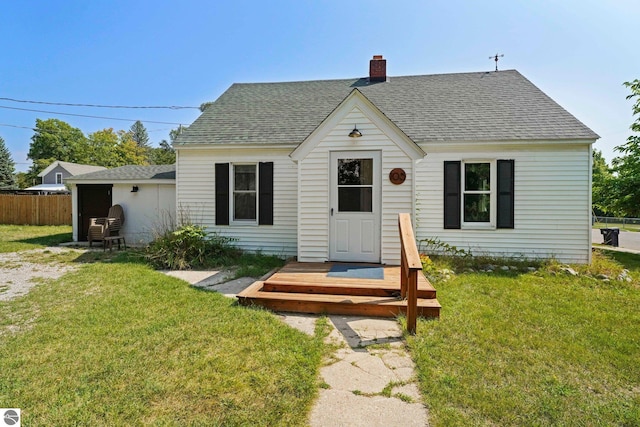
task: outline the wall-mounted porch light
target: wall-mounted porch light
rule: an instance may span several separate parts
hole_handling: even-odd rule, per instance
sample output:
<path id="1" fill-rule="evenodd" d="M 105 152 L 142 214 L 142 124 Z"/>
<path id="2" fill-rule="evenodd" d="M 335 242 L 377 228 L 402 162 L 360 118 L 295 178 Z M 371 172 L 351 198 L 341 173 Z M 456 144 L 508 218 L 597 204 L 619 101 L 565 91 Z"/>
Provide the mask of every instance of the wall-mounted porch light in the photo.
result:
<path id="1" fill-rule="evenodd" d="M 133 193 L 137 193 L 139 191 L 139 187 L 135 185 L 132 188 L 131 192 Z"/>
<path id="2" fill-rule="evenodd" d="M 350 132 L 348 136 L 352 138 L 358 138 L 362 136 L 362 133 L 358 130 L 356 125 L 354 125 L 354 129 Z"/>

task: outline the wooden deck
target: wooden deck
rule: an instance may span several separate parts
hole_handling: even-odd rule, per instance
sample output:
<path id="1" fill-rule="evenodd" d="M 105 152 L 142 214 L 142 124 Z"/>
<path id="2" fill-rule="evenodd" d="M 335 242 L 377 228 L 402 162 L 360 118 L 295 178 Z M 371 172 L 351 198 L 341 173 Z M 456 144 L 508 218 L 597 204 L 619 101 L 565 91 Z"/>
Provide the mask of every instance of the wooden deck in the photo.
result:
<path id="1" fill-rule="evenodd" d="M 239 302 L 243 305 L 259 305 L 275 311 L 353 315 L 359 315 L 377 317 L 394 317 L 401 313 L 406 313 L 406 300 L 400 299 L 400 267 L 365 264 L 357 264 L 361 266 L 368 266 L 382 267 L 384 271 L 384 279 L 366 279 L 328 276 L 329 272 L 336 263 L 307 263 L 291 262 L 265 280 L 254 283 L 238 295 Z M 418 274 L 418 315 L 425 317 L 438 317 L 441 307 L 436 298 L 436 291 L 423 274 Z"/>

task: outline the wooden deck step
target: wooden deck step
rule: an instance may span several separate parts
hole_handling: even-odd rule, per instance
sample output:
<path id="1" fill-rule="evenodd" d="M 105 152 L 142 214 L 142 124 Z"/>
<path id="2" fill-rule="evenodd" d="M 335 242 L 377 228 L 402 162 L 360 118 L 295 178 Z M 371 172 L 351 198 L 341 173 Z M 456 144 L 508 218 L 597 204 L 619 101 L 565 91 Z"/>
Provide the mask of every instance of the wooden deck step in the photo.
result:
<path id="1" fill-rule="evenodd" d="M 397 297 L 400 295 L 400 286 L 388 283 L 382 283 L 375 286 L 364 283 L 350 283 L 345 281 L 319 284 L 315 283 L 293 282 L 285 280 L 278 280 L 270 279 L 264 282 L 263 291 L 268 292 L 296 293 L 309 294 L 322 294 L 343 295 L 364 296 Z M 419 287 L 417 294 L 418 298 L 431 299 L 436 298 L 436 293 L 435 289 L 423 289 Z"/>
<path id="2" fill-rule="evenodd" d="M 264 291 L 264 281 L 257 281 L 238 295 L 239 302 L 243 305 L 258 305 L 276 311 L 308 313 L 322 313 L 379 317 L 393 317 L 406 312 L 406 302 L 393 297 L 385 296 L 344 295 L 307 293 Z M 425 317 L 439 317 L 440 305 L 437 299 L 418 298 L 418 315 Z"/>
<path id="3" fill-rule="evenodd" d="M 267 292 L 312 293 L 322 294 L 389 297 L 400 296 L 400 269 L 396 266 L 384 266 L 384 280 L 337 277 L 327 275 L 334 263 L 309 263 L 291 262 L 275 273 L 265 281 L 263 290 Z M 418 298 L 432 299 L 436 297 L 436 290 L 422 274 L 418 278 Z"/>

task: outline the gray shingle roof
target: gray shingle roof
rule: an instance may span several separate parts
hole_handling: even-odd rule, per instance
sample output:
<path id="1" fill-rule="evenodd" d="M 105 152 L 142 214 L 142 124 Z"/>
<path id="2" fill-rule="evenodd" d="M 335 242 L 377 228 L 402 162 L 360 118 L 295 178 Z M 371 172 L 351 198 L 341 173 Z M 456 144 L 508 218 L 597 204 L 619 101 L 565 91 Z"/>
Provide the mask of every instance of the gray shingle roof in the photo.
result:
<path id="1" fill-rule="evenodd" d="M 105 167 L 92 165 L 81 164 L 69 162 L 61 161 L 55 161 L 37 175 L 43 177 L 47 175 L 57 168 L 58 166 L 63 168 L 71 175 L 78 175 L 92 172 L 106 169 Z"/>
<path id="2" fill-rule="evenodd" d="M 215 101 L 201 116 L 178 137 L 177 144 L 195 143 L 300 143 L 355 89 L 359 90 L 408 136 L 415 142 L 444 141 L 489 141 L 555 139 L 597 139 L 598 135 L 561 107 L 517 71 L 505 71 L 394 77 L 383 83 L 369 83 L 367 78 L 357 79 L 270 83 L 234 84 Z"/>
<path id="3" fill-rule="evenodd" d="M 60 161 L 59 165 L 63 167 L 72 175 L 78 175 L 92 172 L 107 169 L 104 167 L 100 166 L 80 164 Z"/>
<path id="4" fill-rule="evenodd" d="M 86 180 L 97 181 L 112 181 L 155 180 L 175 180 L 176 172 L 175 164 L 170 165 L 151 165 L 147 166 L 135 165 L 129 165 L 111 169 L 107 169 L 82 175 L 78 175 L 68 179 L 68 181 L 81 181 Z"/>

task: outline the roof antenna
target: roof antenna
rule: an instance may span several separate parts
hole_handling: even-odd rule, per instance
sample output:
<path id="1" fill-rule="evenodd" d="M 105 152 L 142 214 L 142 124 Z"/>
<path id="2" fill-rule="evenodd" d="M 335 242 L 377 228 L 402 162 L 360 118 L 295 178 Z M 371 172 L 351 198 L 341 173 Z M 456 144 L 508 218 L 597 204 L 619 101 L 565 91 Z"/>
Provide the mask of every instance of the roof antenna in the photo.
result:
<path id="1" fill-rule="evenodd" d="M 499 58 L 504 57 L 504 54 L 500 54 L 496 53 L 495 56 L 492 56 L 488 58 L 490 59 L 494 59 L 495 61 L 495 71 L 498 71 L 498 64 Z"/>

